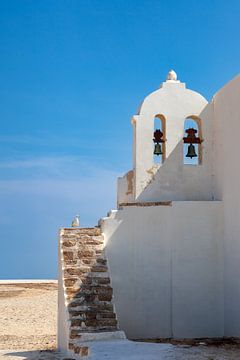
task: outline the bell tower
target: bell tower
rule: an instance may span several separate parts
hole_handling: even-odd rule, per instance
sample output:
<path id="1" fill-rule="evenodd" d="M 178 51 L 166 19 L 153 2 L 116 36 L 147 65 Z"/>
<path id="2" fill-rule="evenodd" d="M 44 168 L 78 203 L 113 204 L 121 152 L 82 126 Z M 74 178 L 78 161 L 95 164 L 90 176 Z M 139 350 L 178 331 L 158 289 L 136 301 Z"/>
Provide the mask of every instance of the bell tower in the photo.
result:
<path id="1" fill-rule="evenodd" d="M 165 80 L 157 90 L 149 94 L 143 101 L 138 112 L 132 117 L 133 133 L 133 169 L 124 176 L 118 180 L 118 203 L 139 202 L 147 202 L 197 200 L 212 200 L 213 196 L 212 189 L 212 132 L 210 120 L 211 107 L 202 95 L 185 87 L 185 83 L 178 81 L 176 71 L 170 70 Z"/>

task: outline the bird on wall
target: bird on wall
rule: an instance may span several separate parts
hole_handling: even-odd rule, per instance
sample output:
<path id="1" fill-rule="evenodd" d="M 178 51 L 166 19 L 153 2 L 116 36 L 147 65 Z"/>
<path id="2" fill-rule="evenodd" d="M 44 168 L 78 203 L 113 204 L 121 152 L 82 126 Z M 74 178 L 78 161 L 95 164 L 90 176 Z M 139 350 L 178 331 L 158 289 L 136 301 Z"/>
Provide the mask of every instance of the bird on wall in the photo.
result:
<path id="1" fill-rule="evenodd" d="M 80 216 L 78 215 L 76 215 L 73 220 L 71 226 L 74 227 L 79 227 L 80 225 L 80 219 L 79 221 Z"/>

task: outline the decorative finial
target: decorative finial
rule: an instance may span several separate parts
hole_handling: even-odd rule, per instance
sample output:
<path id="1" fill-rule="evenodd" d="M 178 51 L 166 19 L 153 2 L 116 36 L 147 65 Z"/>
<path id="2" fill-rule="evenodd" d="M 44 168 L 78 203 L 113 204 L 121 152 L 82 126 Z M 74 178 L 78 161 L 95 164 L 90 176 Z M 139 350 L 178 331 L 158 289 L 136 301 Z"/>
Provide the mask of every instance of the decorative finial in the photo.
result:
<path id="1" fill-rule="evenodd" d="M 171 70 L 168 72 L 167 79 L 165 80 L 170 81 L 177 81 L 177 75 L 175 71 L 174 70 Z"/>
<path id="2" fill-rule="evenodd" d="M 80 226 L 80 222 L 79 217 L 81 216 L 77 215 L 76 215 L 73 220 L 71 226 L 74 227 L 79 227 Z"/>

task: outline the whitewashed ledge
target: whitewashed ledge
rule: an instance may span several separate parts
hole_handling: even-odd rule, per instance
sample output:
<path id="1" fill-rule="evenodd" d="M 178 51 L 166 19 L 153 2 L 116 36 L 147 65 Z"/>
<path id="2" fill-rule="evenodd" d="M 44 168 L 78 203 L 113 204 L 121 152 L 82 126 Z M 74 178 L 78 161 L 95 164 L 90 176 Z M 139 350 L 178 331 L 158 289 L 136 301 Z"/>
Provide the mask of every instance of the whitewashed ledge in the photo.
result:
<path id="1" fill-rule="evenodd" d="M 8 279 L 4 280 L 0 280 L 0 285 L 3 284 L 18 284 L 35 283 L 58 283 L 58 280 L 44 279 Z"/>

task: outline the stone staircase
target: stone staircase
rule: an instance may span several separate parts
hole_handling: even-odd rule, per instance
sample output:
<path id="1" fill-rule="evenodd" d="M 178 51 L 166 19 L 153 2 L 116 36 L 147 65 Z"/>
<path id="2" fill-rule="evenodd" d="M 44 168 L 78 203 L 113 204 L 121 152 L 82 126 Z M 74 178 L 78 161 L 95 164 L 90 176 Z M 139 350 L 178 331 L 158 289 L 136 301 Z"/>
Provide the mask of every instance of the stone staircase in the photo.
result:
<path id="1" fill-rule="evenodd" d="M 116 339 L 125 338 L 124 332 L 119 331 L 117 319 L 113 304 L 113 290 L 111 286 L 106 257 L 104 251 L 104 239 L 99 227 L 93 228 L 65 228 L 60 231 L 60 252 L 62 268 L 62 280 L 66 310 L 68 321 L 68 332 L 69 336 L 68 343 L 68 349 L 74 353 L 83 356 L 88 355 L 88 348 L 85 343 L 86 341 L 93 340 L 116 338 Z"/>

